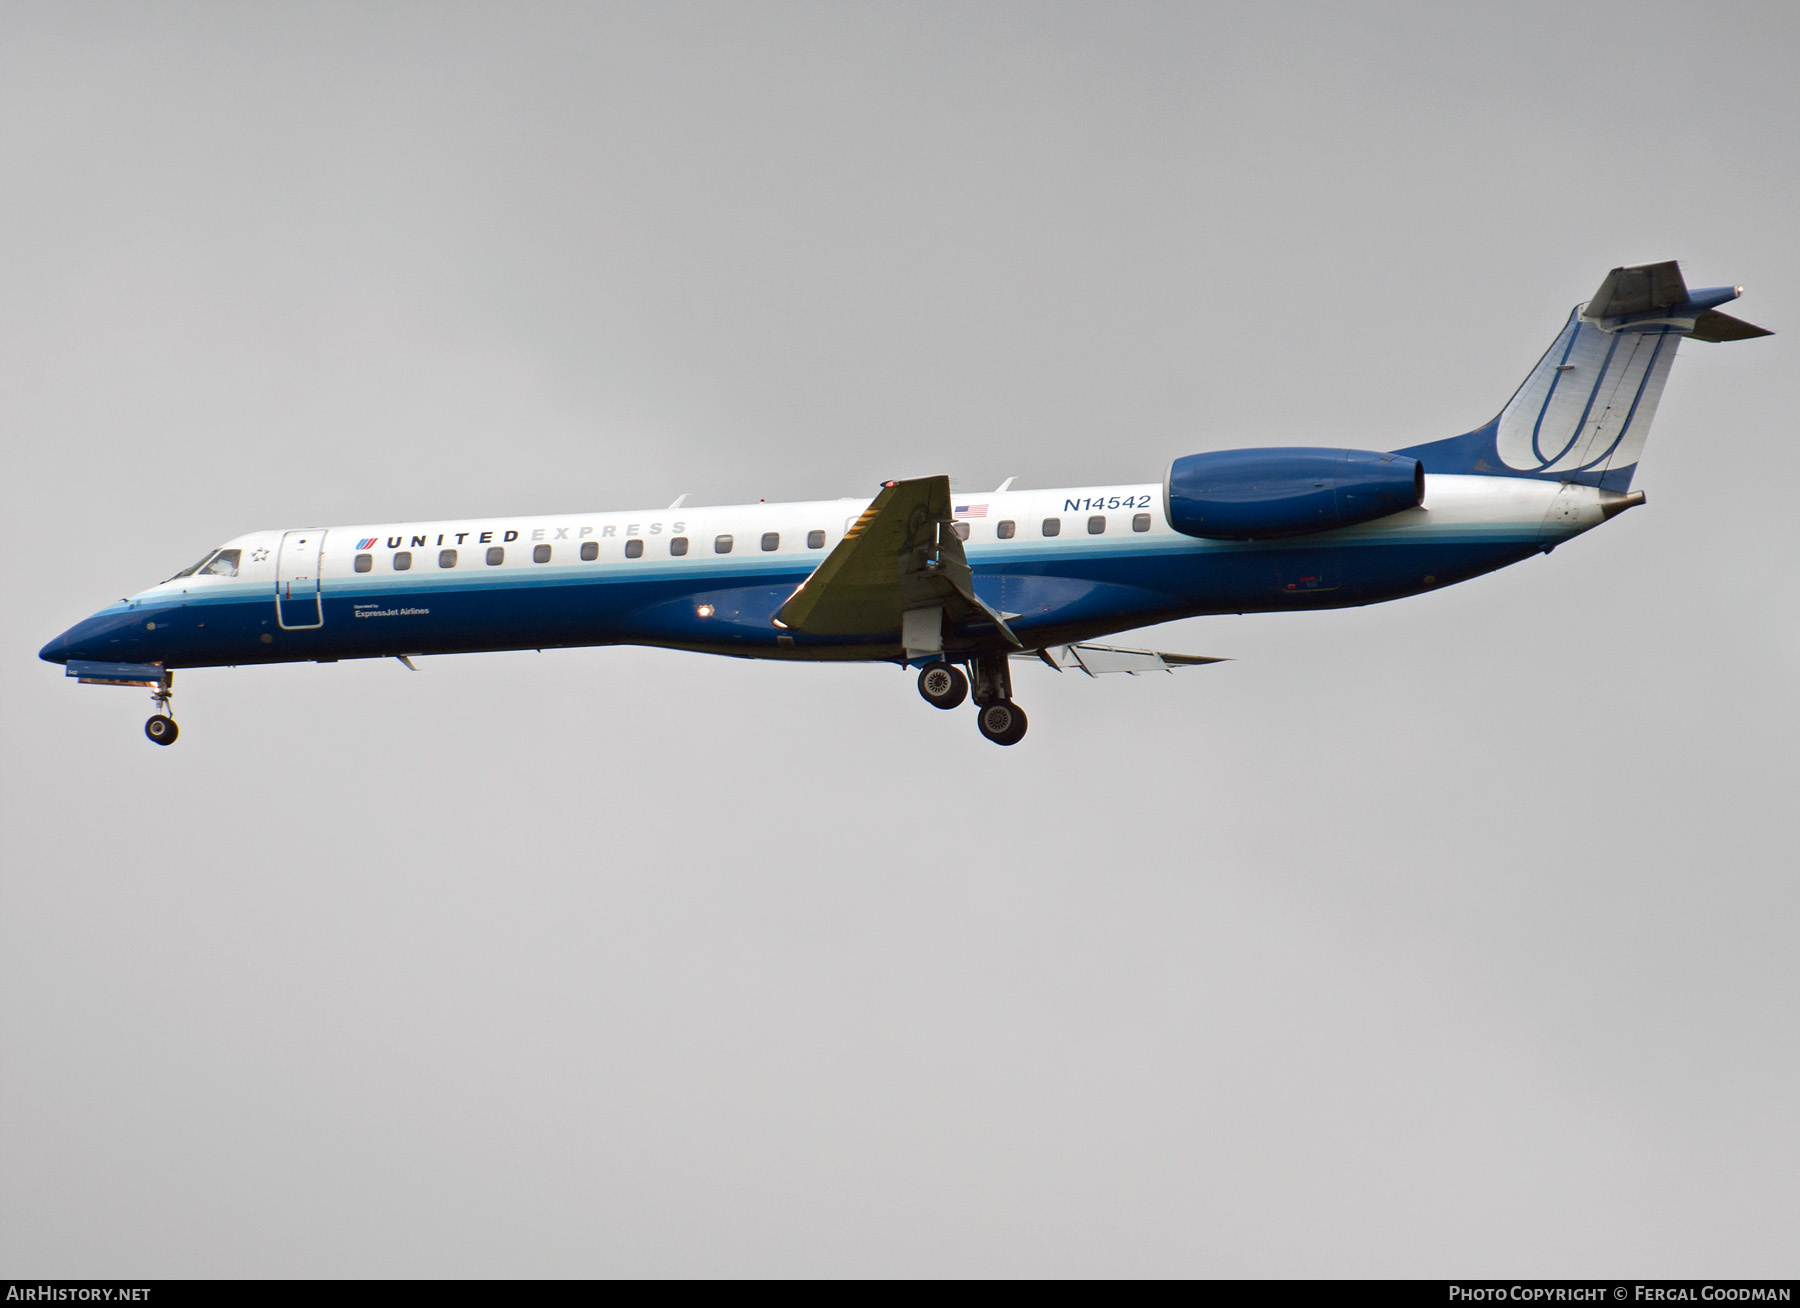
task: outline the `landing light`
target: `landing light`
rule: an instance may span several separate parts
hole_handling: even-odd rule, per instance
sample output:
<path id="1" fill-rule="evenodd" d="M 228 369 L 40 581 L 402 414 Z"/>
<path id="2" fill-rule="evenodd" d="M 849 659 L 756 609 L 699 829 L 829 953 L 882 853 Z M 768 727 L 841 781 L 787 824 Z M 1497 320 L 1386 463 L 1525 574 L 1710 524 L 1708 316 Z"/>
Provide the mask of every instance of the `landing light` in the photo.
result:
<path id="1" fill-rule="evenodd" d="M 710 604 L 701 604 L 696 611 L 698 616 L 702 618 L 708 618 L 712 616 L 714 612 L 714 606 Z"/>

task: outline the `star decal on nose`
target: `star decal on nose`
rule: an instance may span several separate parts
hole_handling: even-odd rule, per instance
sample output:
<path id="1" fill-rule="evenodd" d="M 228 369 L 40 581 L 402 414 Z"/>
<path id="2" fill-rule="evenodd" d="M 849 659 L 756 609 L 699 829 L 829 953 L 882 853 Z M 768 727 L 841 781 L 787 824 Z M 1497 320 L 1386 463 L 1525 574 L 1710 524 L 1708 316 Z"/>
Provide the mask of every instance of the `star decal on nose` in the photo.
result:
<path id="1" fill-rule="evenodd" d="M 252 552 L 251 558 L 253 562 L 261 563 L 267 559 L 269 552 L 266 548 L 260 548 Z"/>

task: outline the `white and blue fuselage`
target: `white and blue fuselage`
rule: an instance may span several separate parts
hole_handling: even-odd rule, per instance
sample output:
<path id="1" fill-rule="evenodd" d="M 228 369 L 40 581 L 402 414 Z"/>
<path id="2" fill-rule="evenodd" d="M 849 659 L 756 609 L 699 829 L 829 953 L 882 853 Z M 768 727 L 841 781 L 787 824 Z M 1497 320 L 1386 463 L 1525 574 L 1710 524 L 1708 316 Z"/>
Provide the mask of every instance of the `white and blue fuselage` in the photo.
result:
<path id="1" fill-rule="evenodd" d="M 843 500 L 258 531 L 229 540 L 192 570 L 102 609 L 44 647 L 43 658 L 159 664 L 171 668 L 613 644 L 642 644 L 749 657 L 837 660 L 905 659 L 898 630 L 852 637 L 807 635 L 775 626 L 775 614 L 859 518 L 869 501 Z M 954 496 L 976 592 L 1031 647 L 1066 644 L 1184 617 L 1360 605 L 1436 589 L 1540 553 L 1604 520 L 1608 494 L 1595 488 L 1523 478 L 1428 475 L 1424 503 L 1385 518 L 1314 535 L 1265 542 L 1199 539 L 1170 528 L 1160 483 Z"/>
<path id="2" fill-rule="evenodd" d="M 974 695 L 984 736 L 1015 744 L 1026 723 L 1012 697 L 1007 659 L 1032 652 L 1061 668 L 1056 649 L 1085 671 L 1160 669 L 1215 660 L 1083 645 L 1121 631 L 1192 616 L 1358 606 L 1441 588 L 1547 551 L 1644 499 L 1628 489 L 1680 341 L 1735 341 L 1769 333 L 1716 311 L 1741 288 L 1689 289 L 1674 262 L 1613 269 L 1592 300 L 1574 310 L 1539 363 L 1493 422 L 1462 435 L 1393 452 L 1306 448 L 1219 451 L 1176 458 L 1160 483 L 957 495 L 943 476 L 885 484 L 875 498 L 257 531 L 223 544 L 187 570 L 79 621 L 40 652 L 85 682 L 150 686 L 165 710 L 175 668 L 633 643 L 760 659 L 892 661 L 920 667 L 920 693 L 941 709 Z M 159 744 L 175 739 L 174 720 L 160 713 L 145 728 Z"/>

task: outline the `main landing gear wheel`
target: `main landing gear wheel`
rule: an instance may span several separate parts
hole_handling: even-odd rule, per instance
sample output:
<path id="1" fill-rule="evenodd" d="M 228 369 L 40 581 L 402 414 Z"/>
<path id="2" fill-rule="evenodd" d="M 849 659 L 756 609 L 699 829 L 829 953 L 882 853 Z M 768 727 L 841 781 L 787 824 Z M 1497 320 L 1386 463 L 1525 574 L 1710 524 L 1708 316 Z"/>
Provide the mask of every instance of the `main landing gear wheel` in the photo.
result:
<path id="1" fill-rule="evenodd" d="M 178 738 L 179 728 L 173 719 L 163 714 L 158 714 L 149 718 L 144 727 L 145 734 L 152 742 L 162 746 L 170 745 Z"/>
<path id="2" fill-rule="evenodd" d="M 1008 746 L 1018 743 L 1026 733 L 1028 722 L 1025 713 L 1015 704 L 1008 700 L 1001 700 L 980 707 L 978 711 L 978 728 L 983 736 L 999 745 Z"/>
<path id="3" fill-rule="evenodd" d="M 923 698 L 934 707 L 945 710 L 954 709 L 962 703 L 968 694 L 968 680 L 961 670 L 944 661 L 935 661 L 925 666 L 919 674 L 918 687 Z"/>

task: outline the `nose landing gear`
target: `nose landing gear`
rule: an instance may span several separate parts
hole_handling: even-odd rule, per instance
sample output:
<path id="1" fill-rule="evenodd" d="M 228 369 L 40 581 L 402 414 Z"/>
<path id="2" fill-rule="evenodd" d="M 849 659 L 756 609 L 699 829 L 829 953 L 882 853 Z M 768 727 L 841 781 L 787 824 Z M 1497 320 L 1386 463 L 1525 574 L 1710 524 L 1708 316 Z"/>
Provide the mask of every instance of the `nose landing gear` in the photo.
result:
<path id="1" fill-rule="evenodd" d="M 164 670 L 162 683 L 153 689 L 152 698 L 154 713 L 145 724 L 144 730 L 147 738 L 157 745 L 166 746 L 174 743 L 179 734 L 179 729 L 171 714 L 172 688 L 172 671 Z"/>

